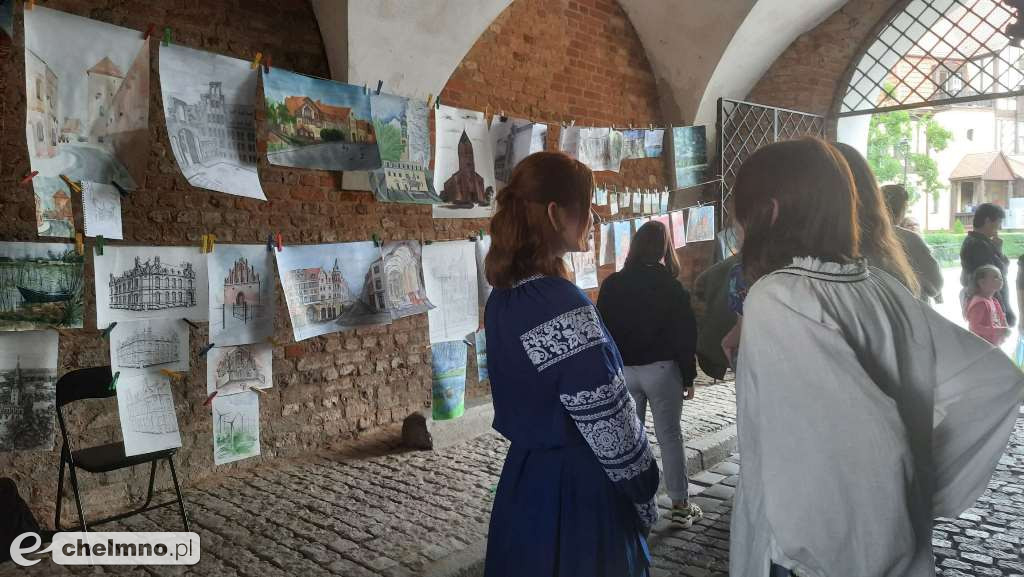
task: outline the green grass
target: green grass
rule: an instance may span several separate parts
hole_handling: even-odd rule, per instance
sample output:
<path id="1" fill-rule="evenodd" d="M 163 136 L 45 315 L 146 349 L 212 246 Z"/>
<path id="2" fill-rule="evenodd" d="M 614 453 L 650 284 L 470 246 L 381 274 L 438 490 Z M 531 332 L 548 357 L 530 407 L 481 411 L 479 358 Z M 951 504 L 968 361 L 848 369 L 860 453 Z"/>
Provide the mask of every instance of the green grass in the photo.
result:
<path id="1" fill-rule="evenodd" d="M 933 253 L 941 268 L 960 266 L 959 254 L 961 245 L 967 233 L 961 234 L 945 231 L 929 232 L 923 235 L 926 242 L 932 249 Z M 1003 252 L 1009 259 L 1014 259 L 1024 254 L 1024 232 L 1008 232 L 999 234 L 1003 241 Z"/>

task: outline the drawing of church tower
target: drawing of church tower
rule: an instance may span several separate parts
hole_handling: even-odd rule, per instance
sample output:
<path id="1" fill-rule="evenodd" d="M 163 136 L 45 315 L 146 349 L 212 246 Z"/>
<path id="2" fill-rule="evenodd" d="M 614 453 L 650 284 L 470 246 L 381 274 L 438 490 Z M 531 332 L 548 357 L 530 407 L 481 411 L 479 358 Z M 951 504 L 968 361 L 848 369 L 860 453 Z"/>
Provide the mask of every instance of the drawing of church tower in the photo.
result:
<path id="1" fill-rule="evenodd" d="M 458 145 L 459 169 L 445 183 L 441 197 L 444 201 L 462 208 L 471 208 L 474 204 L 483 206 L 488 204 L 483 177 L 476 172 L 473 148 L 473 144 L 464 130 Z"/>

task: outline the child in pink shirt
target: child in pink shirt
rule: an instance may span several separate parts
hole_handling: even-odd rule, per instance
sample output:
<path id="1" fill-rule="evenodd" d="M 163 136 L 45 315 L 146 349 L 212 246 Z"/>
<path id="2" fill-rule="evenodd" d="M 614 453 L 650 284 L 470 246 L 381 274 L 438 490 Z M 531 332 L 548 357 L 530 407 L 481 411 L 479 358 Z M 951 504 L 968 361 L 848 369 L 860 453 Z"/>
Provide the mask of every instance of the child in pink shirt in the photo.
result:
<path id="1" fill-rule="evenodd" d="M 965 306 L 964 315 L 969 324 L 970 331 L 996 346 L 1000 346 L 1011 333 L 1004 311 L 1000 303 L 994 296 L 1002 288 L 1003 282 L 999 269 L 992 265 L 984 265 L 975 269 L 971 291 L 971 295 Z"/>

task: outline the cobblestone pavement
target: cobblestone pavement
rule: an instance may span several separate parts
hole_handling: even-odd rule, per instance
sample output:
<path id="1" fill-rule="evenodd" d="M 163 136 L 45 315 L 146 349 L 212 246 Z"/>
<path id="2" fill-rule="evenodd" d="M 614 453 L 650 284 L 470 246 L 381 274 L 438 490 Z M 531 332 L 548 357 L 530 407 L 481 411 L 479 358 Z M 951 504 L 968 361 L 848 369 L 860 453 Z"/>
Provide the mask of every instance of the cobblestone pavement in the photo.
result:
<path id="1" fill-rule="evenodd" d="M 1024 577 L 1024 410 L 1009 443 L 986 491 L 973 508 L 969 509 L 957 519 L 938 519 L 932 538 L 938 574 L 944 577 Z M 694 477 L 694 484 L 700 493 L 692 499 L 703 507 L 707 517 L 687 531 L 663 522 L 656 529 L 651 539 L 652 552 L 655 562 L 654 576 L 725 577 L 728 573 L 728 550 L 729 524 L 734 488 L 738 480 L 738 456 L 734 457 Z"/>
<path id="2" fill-rule="evenodd" d="M 493 493 L 508 444 L 498 435 L 487 435 L 438 452 L 396 452 L 393 441 L 383 443 L 388 454 L 365 457 L 320 457 L 300 462 L 274 462 L 258 468 L 230 471 L 215 482 L 203 482 L 184 492 L 193 528 L 202 538 L 202 561 L 193 567 L 61 567 L 47 560 L 27 570 L 6 564 L 0 568 L 0 575 L 44 575 L 91 574 L 274 577 L 294 574 L 355 577 L 444 574 L 441 568 L 454 556 L 477 556 L 485 539 Z M 688 402 L 684 410 L 684 432 L 691 439 L 720 431 L 735 422 L 735 394 L 732 382 L 699 386 L 696 399 Z M 105 530 L 180 530 L 180 519 L 174 509 L 165 508 L 101 527 Z M 653 441 L 653 424 L 647 423 Z"/>

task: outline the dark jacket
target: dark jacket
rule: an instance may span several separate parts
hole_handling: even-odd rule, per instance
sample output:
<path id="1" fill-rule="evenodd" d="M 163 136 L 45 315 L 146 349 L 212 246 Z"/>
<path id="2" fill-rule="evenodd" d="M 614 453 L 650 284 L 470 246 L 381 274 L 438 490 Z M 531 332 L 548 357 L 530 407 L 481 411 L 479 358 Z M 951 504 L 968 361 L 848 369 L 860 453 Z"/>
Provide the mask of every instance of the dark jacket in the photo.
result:
<path id="1" fill-rule="evenodd" d="M 1013 327 L 1016 323 L 1016 315 L 1010 307 L 1009 292 L 1009 284 L 1007 275 L 1009 260 L 991 240 L 978 232 L 970 231 L 963 242 L 960 255 L 962 267 L 961 283 L 964 288 L 969 287 L 973 281 L 973 273 L 978 267 L 989 264 L 996 266 L 1000 270 L 1004 281 L 1002 289 L 995 296 L 999 301 L 1004 311 L 1008 324 Z"/>
<path id="2" fill-rule="evenodd" d="M 699 324 L 697 346 L 697 360 L 702 370 L 712 378 L 723 379 L 729 367 L 729 363 L 721 344 L 724 337 L 735 325 L 738 316 L 730 309 L 729 298 L 729 280 L 730 272 L 739 261 L 739 255 L 733 255 L 716 264 L 699 275 L 695 281 L 694 297 L 704 304 L 704 313 Z"/>
<path id="3" fill-rule="evenodd" d="M 678 365 L 686 386 L 692 384 L 697 374 L 695 356 L 697 333 L 695 318 L 686 289 L 661 264 L 649 265 L 636 264 L 628 266 L 621 271 L 610 275 L 601 286 L 597 307 L 627 366 L 643 365 L 661 361 L 674 360 Z"/>

